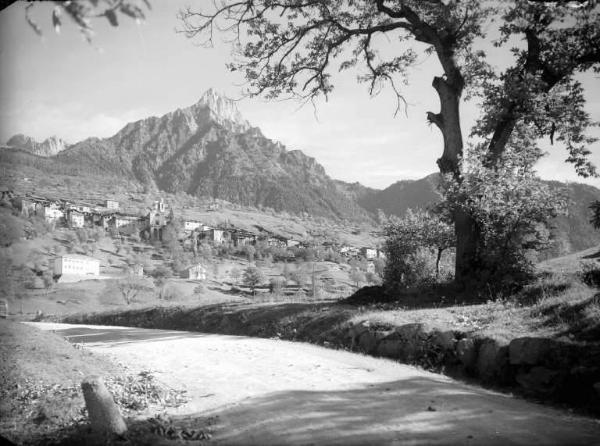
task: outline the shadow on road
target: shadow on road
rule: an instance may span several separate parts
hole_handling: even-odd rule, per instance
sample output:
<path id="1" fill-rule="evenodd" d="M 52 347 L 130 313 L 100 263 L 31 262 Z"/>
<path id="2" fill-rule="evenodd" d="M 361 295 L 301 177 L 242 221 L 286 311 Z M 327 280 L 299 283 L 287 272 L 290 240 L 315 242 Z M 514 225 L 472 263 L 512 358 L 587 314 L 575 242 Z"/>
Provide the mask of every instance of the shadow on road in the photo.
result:
<path id="1" fill-rule="evenodd" d="M 79 344 L 104 344 L 107 346 L 122 345 L 142 341 L 156 341 L 173 340 L 185 338 L 190 338 L 214 336 L 209 334 L 185 332 L 179 331 L 162 331 L 134 328 L 121 328 L 103 327 L 95 328 L 84 326 L 54 330 L 52 331 L 70 341 L 68 342 Z"/>
<path id="2" fill-rule="evenodd" d="M 580 445 L 595 444 L 600 435 L 600 425 L 592 420 L 571 417 L 554 410 L 504 396 L 458 384 L 425 377 L 412 377 L 392 382 L 363 385 L 349 390 L 337 391 L 292 391 L 276 392 L 246 400 L 234 406 L 205 413 L 174 417 L 160 420 L 173 440 L 200 433 L 209 433 L 213 436 L 209 444 L 246 445 L 285 445 L 290 444 L 347 445 L 386 444 L 435 445 L 504 445 L 509 444 Z M 156 436 L 157 419 L 130 421 L 131 435 L 154 445 L 165 439 Z"/>

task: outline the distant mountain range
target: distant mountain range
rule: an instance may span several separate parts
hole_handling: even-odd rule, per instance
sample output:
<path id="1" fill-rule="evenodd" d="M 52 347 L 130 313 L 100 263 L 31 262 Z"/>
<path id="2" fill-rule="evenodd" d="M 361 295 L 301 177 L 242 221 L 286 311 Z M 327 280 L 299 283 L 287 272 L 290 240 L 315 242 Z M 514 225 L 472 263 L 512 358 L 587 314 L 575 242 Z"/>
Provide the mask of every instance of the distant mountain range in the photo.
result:
<path id="1" fill-rule="evenodd" d="M 339 219 L 371 221 L 380 209 L 386 214 L 403 215 L 408 208 L 421 207 L 438 200 L 437 186 L 438 176 L 433 174 L 419 180 L 401 180 L 381 191 L 356 183 L 347 183 L 330 178 L 319 163 L 299 150 L 287 150 L 282 144 L 266 138 L 258 128 L 250 125 L 239 112 L 235 102 L 210 89 L 194 105 L 168 113 L 160 117 L 151 117 L 128 124 L 110 138 L 90 138 L 69 146 L 55 136 L 39 143 L 24 135 L 16 135 L 6 143 L 9 147 L 47 158 L 55 170 L 59 165 L 71 172 L 93 172 L 134 180 L 152 189 L 170 192 L 185 192 L 195 196 L 217 198 L 240 204 Z M 588 224 L 589 215 L 587 207 L 592 200 L 600 198 L 600 189 L 580 184 L 567 184 L 566 188 L 571 199 L 568 216 L 556 220 L 557 243 L 552 252 L 557 255 L 585 248 L 600 242 L 600 234 Z M 14 162 L 24 162 L 22 155 L 13 157 Z M 561 183 L 551 182 L 552 187 L 566 186 Z"/>

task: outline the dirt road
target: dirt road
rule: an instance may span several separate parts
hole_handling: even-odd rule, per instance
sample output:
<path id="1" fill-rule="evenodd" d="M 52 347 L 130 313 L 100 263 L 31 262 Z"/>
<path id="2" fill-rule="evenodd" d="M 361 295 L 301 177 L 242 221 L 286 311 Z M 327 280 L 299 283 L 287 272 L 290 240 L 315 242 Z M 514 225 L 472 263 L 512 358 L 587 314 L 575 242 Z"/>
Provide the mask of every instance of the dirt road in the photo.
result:
<path id="1" fill-rule="evenodd" d="M 182 417 L 216 417 L 215 434 L 210 444 L 315 444 L 363 445 L 372 444 L 424 445 L 434 444 L 463 445 L 498 444 L 549 445 L 600 444 L 600 422 L 463 384 L 445 377 L 386 360 L 304 344 L 275 340 L 159 330 L 43 323 L 31 323 L 38 328 L 53 331 L 96 352 L 107 354 L 134 370 L 152 370 L 158 379 L 175 388 L 187 390 L 191 402 L 171 412 Z"/>

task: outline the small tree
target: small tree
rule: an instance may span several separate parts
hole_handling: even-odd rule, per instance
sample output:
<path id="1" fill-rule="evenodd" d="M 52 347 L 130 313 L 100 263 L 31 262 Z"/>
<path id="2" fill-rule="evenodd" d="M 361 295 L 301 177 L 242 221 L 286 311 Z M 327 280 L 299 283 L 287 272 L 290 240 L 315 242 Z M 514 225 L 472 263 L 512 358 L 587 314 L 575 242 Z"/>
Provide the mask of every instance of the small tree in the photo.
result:
<path id="1" fill-rule="evenodd" d="M 304 268 L 298 268 L 290 273 L 290 276 L 291 280 L 295 281 L 300 287 L 302 287 L 307 284 L 308 280 L 308 276 L 305 271 Z"/>
<path id="2" fill-rule="evenodd" d="M 183 248 L 178 238 L 179 227 L 177 223 L 177 220 L 173 220 L 164 228 L 163 233 L 163 237 L 162 241 L 163 245 L 173 259 L 180 257 L 183 253 Z"/>
<path id="3" fill-rule="evenodd" d="M 239 268 L 235 267 L 231 269 L 230 274 L 231 277 L 235 284 L 238 281 L 242 274 L 242 273 Z"/>
<path id="4" fill-rule="evenodd" d="M 271 294 L 275 295 L 276 296 L 281 296 L 283 290 L 285 279 L 281 277 L 274 277 L 276 278 L 271 278 L 269 282 L 269 287 Z"/>
<path id="5" fill-rule="evenodd" d="M 116 284 L 117 289 L 119 290 L 126 304 L 130 305 L 137 296 L 142 292 L 147 291 L 151 291 L 151 287 L 148 286 L 144 281 L 139 278 L 135 276 L 128 276 L 124 278 L 117 281 Z"/>
<path id="6" fill-rule="evenodd" d="M 414 210 L 409 209 L 404 217 L 400 219 L 392 219 L 384 228 L 386 239 L 384 247 L 387 259 L 383 275 L 386 286 L 391 290 L 396 290 L 428 282 L 433 280 L 433 257 L 435 252 L 435 279 L 439 278 L 439 264 L 443 251 L 454 245 L 454 232 L 452 226 L 444 221 L 439 213 L 433 213 L 421 210 Z M 382 264 L 377 264 L 375 268 L 380 268 Z"/>
<path id="7" fill-rule="evenodd" d="M 181 297 L 181 293 L 178 288 L 175 287 L 171 285 L 172 286 L 164 286 L 160 293 L 159 298 L 166 301 L 171 301 L 179 299 Z"/>
<path id="8" fill-rule="evenodd" d="M 255 294 L 255 287 L 261 283 L 265 280 L 264 274 L 260 268 L 252 266 L 250 266 L 244 270 L 243 279 L 244 284 L 250 287 L 254 296 Z"/>
<path id="9" fill-rule="evenodd" d="M 374 268 L 374 272 L 381 278 L 383 278 L 385 267 L 385 260 L 381 258 L 377 258 L 373 260 Z"/>
<path id="10" fill-rule="evenodd" d="M 350 271 L 349 274 L 349 279 L 356 284 L 356 287 L 359 288 L 361 282 L 365 282 L 366 278 L 364 272 L 358 269 L 353 267 Z"/>
<path id="11" fill-rule="evenodd" d="M 150 274 L 151 277 L 153 277 L 153 281 L 158 291 L 158 296 L 161 300 L 163 295 L 164 290 L 167 280 L 167 278 L 171 276 L 171 272 L 168 268 L 163 265 L 160 265 L 154 269 Z"/>
<path id="12" fill-rule="evenodd" d="M 366 272 L 365 276 L 367 283 L 375 285 L 381 285 L 382 281 L 380 276 L 373 272 Z"/>
<path id="13" fill-rule="evenodd" d="M 282 270 L 282 276 L 287 280 L 291 280 L 292 278 L 292 271 L 289 264 L 287 263 L 285 263 Z"/>
<path id="14" fill-rule="evenodd" d="M 256 249 L 251 245 L 245 245 L 243 249 L 246 256 L 249 262 L 253 262 L 256 253 Z"/>

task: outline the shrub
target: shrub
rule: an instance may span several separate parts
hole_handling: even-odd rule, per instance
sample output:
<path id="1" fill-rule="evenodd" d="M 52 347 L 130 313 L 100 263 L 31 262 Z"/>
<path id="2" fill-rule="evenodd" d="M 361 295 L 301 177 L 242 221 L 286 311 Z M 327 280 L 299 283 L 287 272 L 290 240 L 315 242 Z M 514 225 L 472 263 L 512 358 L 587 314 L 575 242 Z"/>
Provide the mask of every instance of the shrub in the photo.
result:
<path id="1" fill-rule="evenodd" d="M 170 301 L 177 300 L 181 297 L 181 293 L 178 288 L 177 288 L 173 286 L 163 286 L 160 290 L 159 295 L 159 299 L 165 300 L 166 301 Z"/>
<path id="2" fill-rule="evenodd" d="M 382 280 L 381 279 L 376 273 L 372 272 L 367 272 L 365 275 L 365 276 L 367 283 L 377 285 L 381 285 Z"/>
<path id="3" fill-rule="evenodd" d="M 580 275 L 583 282 L 589 286 L 600 288 L 600 264 L 596 261 L 585 261 L 587 262 L 582 262 L 581 267 L 582 267 Z"/>
<path id="4" fill-rule="evenodd" d="M 20 239 L 23 235 L 23 225 L 21 221 L 16 217 L 12 215 L 6 210 L 2 210 L 0 213 L 0 246 L 7 247 Z"/>
<path id="5" fill-rule="evenodd" d="M 308 283 L 308 276 L 304 270 L 302 269 L 298 269 L 294 271 L 292 271 L 289 275 L 291 280 L 292 280 L 302 287 Z"/>
<path id="6" fill-rule="evenodd" d="M 349 275 L 349 279 L 356 284 L 357 289 L 359 287 L 361 282 L 365 282 L 366 280 L 365 273 L 359 269 L 354 267 L 350 269 Z"/>

